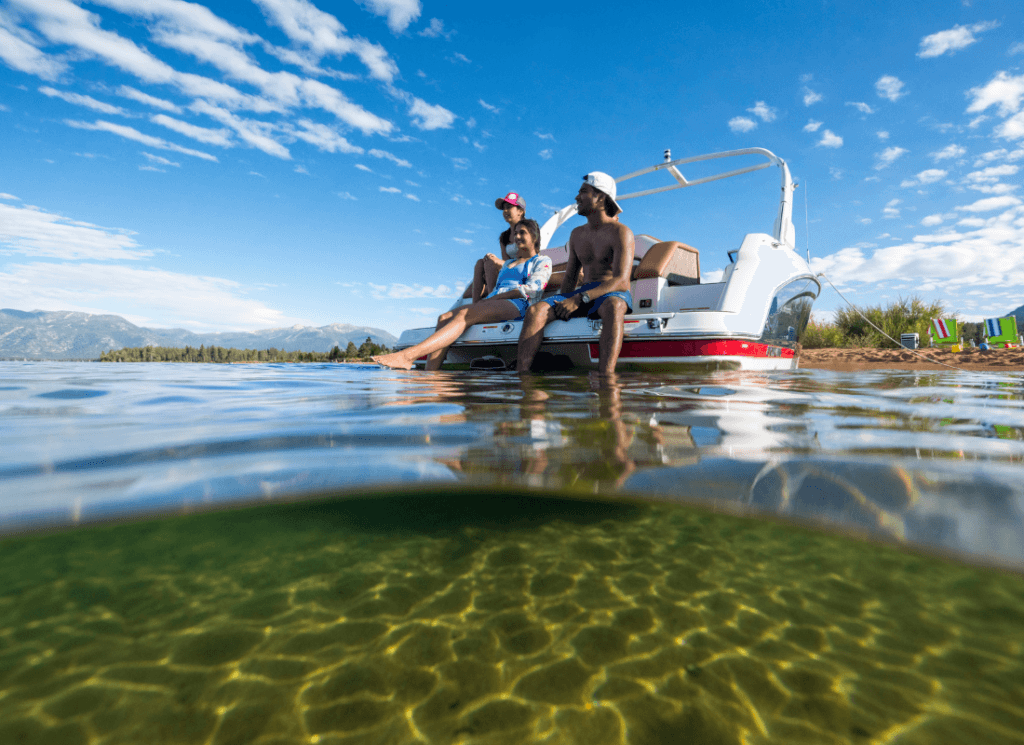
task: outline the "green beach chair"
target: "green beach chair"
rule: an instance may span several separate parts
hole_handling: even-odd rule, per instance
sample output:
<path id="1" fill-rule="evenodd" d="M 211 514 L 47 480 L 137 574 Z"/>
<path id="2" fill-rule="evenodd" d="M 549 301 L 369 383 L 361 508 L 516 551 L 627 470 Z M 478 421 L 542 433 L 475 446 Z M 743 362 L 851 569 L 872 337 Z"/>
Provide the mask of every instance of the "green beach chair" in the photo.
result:
<path id="1" fill-rule="evenodd" d="M 985 329 L 988 343 L 990 347 L 994 345 L 1001 345 L 1007 348 L 1014 346 L 1018 346 L 1020 342 L 1017 329 L 1017 319 L 1013 316 L 1008 317 L 987 319 L 985 321 Z"/>
<path id="2" fill-rule="evenodd" d="M 954 352 L 959 352 L 963 350 L 963 346 L 959 336 L 958 323 L 956 319 L 943 319 L 939 318 L 933 320 L 929 330 L 930 335 L 933 346 L 947 347 Z"/>

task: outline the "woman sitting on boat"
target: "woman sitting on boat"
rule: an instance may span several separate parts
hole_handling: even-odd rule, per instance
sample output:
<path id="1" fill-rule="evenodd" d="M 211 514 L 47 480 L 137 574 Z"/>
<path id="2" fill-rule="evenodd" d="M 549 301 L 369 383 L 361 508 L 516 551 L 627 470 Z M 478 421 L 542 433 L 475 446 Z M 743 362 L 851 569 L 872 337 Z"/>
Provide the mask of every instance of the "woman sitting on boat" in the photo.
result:
<path id="1" fill-rule="evenodd" d="M 524 219 L 515 226 L 514 242 L 505 249 L 511 257 L 502 265 L 494 290 L 479 302 L 447 312 L 439 317 L 436 331 L 428 338 L 416 345 L 393 353 L 372 357 L 375 362 L 393 368 L 410 370 L 416 360 L 427 354 L 426 370 L 438 370 L 441 366 L 449 348 L 471 325 L 523 319 L 529 306 L 540 298 L 552 274 L 552 262 L 550 257 L 539 255 L 540 229 L 536 220 Z"/>
<path id="2" fill-rule="evenodd" d="M 510 256 L 506 248 L 514 243 L 514 231 L 517 223 L 525 218 L 525 200 L 517 192 L 510 192 L 495 200 L 495 207 L 502 211 L 503 217 L 509 227 L 499 235 L 501 258 L 489 252 L 475 264 L 470 298 L 475 303 L 483 299 L 491 293 L 496 285 L 497 276 Z"/>

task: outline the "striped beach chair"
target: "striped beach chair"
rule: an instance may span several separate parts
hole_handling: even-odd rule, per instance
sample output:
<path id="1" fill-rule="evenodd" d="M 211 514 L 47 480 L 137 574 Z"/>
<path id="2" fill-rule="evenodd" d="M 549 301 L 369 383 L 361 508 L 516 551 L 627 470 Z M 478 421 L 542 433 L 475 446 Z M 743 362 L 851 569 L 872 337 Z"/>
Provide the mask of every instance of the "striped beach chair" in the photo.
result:
<path id="1" fill-rule="evenodd" d="M 963 351 L 963 345 L 959 337 L 958 323 L 956 319 L 945 319 L 939 318 L 933 320 L 929 330 L 932 346 L 947 347 L 953 352 L 959 352 Z"/>
<path id="2" fill-rule="evenodd" d="M 988 344 L 992 347 L 998 345 L 1007 348 L 1020 345 L 1020 340 L 1017 329 L 1017 322 L 1014 316 L 1000 318 L 985 319 L 985 331 Z"/>

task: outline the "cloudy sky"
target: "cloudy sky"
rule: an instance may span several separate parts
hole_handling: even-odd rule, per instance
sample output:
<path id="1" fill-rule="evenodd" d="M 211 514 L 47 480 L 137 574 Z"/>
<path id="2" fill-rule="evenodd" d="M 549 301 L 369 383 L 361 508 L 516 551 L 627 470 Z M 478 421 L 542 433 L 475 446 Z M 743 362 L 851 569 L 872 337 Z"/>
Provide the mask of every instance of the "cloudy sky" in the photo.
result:
<path id="1" fill-rule="evenodd" d="M 491 4 L 408 0 L 261 0 L 199 3 L 167 0 L 1 0 L 0 13 L 0 307 L 118 314 L 142 325 L 210 331 L 338 322 L 373 325 L 394 332 L 428 323 L 464 288 L 476 258 L 495 249 L 503 222 L 492 201 L 512 189 L 525 195 L 529 215 L 541 220 L 572 200 L 584 172 L 601 169 L 617 176 L 661 161 L 665 147 L 678 157 L 751 146 L 766 147 L 788 161 L 799 183 L 794 214 L 798 249 L 858 304 L 877 304 L 912 295 L 941 300 L 967 320 L 1002 314 L 1024 303 L 1024 5 L 1017 0 L 834 2 L 813 1 L 692 3 Z M 778 185 L 776 173 L 763 173 L 625 203 L 623 221 L 636 231 L 697 246 L 706 281 L 714 281 L 745 233 L 771 231 Z M 844 302 L 828 290 L 815 307 L 824 317 Z"/>

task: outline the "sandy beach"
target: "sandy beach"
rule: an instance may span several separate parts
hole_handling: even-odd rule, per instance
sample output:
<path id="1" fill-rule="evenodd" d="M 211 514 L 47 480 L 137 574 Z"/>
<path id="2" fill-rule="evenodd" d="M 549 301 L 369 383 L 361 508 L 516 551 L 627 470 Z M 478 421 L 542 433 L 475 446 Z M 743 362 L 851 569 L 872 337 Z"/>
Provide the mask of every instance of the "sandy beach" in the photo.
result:
<path id="1" fill-rule="evenodd" d="M 960 353 L 955 353 L 945 350 L 927 348 L 915 350 L 823 348 L 801 350 L 798 368 L 840 371 L 854 371 L 880 369 L 948 370 L 947 364 L 970 371 L 997 371 L 1008 372 L 1024 370 L 1024 348 L 984 350 L 969 348 Z"/>

